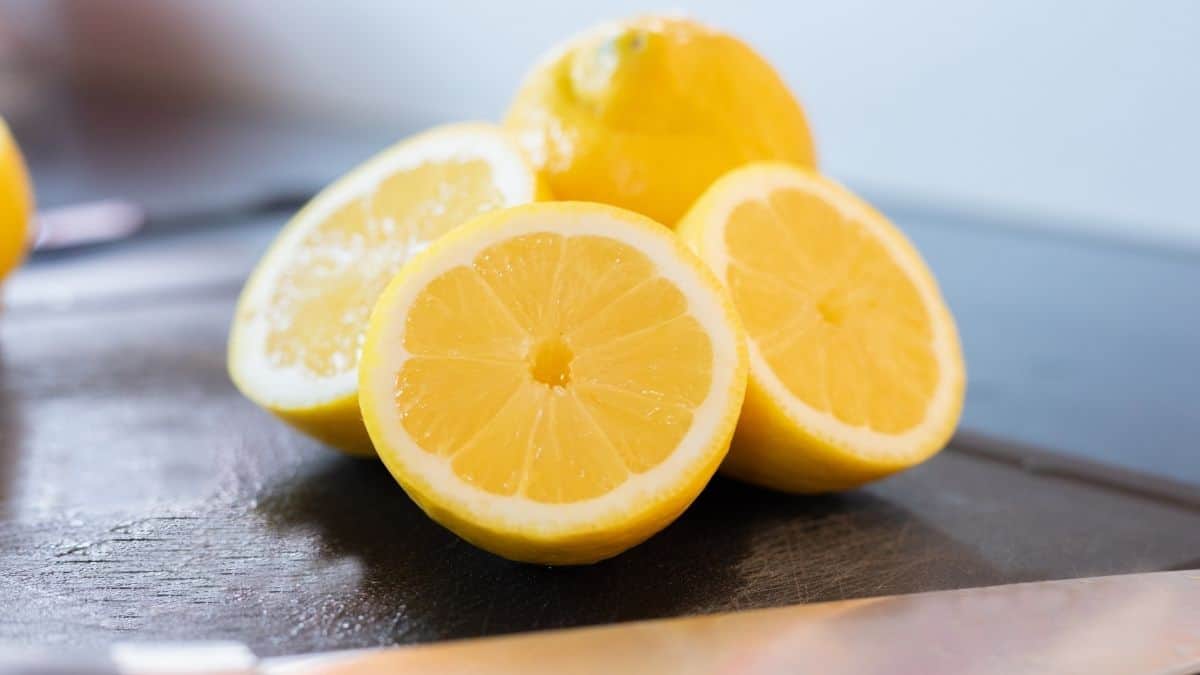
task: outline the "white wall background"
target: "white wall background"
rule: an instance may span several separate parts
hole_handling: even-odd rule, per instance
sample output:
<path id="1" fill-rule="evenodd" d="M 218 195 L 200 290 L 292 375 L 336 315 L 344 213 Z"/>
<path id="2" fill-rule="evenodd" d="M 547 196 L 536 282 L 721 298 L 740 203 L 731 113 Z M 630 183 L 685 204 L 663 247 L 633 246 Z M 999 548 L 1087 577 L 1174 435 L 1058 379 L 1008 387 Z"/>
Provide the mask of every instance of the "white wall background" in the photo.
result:
<path id="1" fill-rule="evenodd" d="M 674 6 L 741 35 L 774 62 L 807 107 L 825 168 L 834 175 L 887 192 L 978 208 L 1046 216 L 1047 221 L 1200 248 L 1200 0 L 1127 1 L 1111 0 L 932 0 L 692 1 Z M 314 0 L 189 2 L 94 0 L 56 3 L 57 26 L 46 35 L 72 44 L 73 66 L 90 76 L 134 79 L 141 83 L 169 80 L 230 100 L 357 124 L 395 126 L 399 133 L 445 120 L 499 117 L 524 69 L 551 43 L 595 21 L 658 8 L 632 0 L 581 3 L 547 0 L 392 2 Z"/>

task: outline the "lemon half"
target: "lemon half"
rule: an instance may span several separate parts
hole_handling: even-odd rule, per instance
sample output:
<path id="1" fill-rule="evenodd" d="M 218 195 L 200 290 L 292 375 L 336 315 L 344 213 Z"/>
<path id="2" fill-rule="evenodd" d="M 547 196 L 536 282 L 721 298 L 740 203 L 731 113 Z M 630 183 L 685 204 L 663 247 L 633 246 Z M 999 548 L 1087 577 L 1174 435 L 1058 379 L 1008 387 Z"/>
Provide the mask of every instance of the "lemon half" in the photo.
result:
<path id="1" fill-rule="evenodd" d="M 522 206 L 485 215 L 452 232 L 410 262 L 384 292 L 372 315 L 361 362 L 360 399 L 364 419 L 379 455 L 402 487 L 431 517 L 477 546 L 514 560 L 550 564 L 579 564 L 610 557 L 640 542 L 670 523 L 695 499 L 725 456 L 746 385 L 746 352 L 737 315 L 714 276 L 667 229 L 643 216 L 600 204 L 561 202 Z"/>
<path id="2" fill-rule="evenodd" d="M 960 417 L 965 387 L 965 367 L 954 320 L 934 279 L 913 245 L 882 215 L 840 185 L 807 169 L 769 161 L 734 170 L 715 183 L 684 218 L 678 230 L 728 287 L 748 333 L 750 373 L 745 406 L 724 471 L 743 480 L 790 492 L 821 492 L 850 488 L 921 462 L 945 446 Z"/>
<path id="3" fill-rule="evenodd" d="M 499 127 L 483 124 L 456 124 L 417 135 L 390 148 L 323 190 L 286 225 L 259 263 L 242 292 L 231 329 L 228 359 L 232 379 L 246 396 L 312 436 L 351 454 L 373 455 L 357 404 L 357 369 L 362 338 L 370 311 L 385 286 L 411 256 L 452 228 L 481 213 L 545 197 L 544 187 L 511 138 Z"/>

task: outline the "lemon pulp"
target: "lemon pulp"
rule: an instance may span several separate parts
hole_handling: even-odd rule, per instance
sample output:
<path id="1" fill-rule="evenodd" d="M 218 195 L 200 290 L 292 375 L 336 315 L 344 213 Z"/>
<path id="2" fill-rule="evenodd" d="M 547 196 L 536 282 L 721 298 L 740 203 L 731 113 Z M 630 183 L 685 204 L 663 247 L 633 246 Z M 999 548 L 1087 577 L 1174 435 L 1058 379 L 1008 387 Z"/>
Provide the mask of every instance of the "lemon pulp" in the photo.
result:
<path id="1" fill-rule="evenodd" d="M 920 423 L 939 380 L 939 364 L 934 352 L 932 320 L 911 279 L 899 267 L 888 250 L 861 225 L 813 195 L 785 188 L 770 193 L 764 199 L 742 203 L 730 215 L 724 238 L 730 261 L 727 277 L 733 301 L 759 351 L 790 392 L 812 409 L 831 414 L 849 426 L 865 426 L 884 433 L 902 433 Z"/>
<path id="2" fill-rule="evenodd" d="M 677 445 L 691 425 L 693 409 L 704 400 L 711 385 L 712 346 L 677 287 L 657 275 L 648 258 L 632 246 L 611 238 L 540 233 L 520 236 L 487 247 L 470 262 L 441 273 L 417 295 L 407 319 L 403 348 L 411 355 L 395 378 L 395 402 L 407 433 L 426 452 L 445 457 L 459 478 L 494 495 L 521 496 L 542 503 L 577 502 L 609 492 L 632 475 L 654 468 Z"/>

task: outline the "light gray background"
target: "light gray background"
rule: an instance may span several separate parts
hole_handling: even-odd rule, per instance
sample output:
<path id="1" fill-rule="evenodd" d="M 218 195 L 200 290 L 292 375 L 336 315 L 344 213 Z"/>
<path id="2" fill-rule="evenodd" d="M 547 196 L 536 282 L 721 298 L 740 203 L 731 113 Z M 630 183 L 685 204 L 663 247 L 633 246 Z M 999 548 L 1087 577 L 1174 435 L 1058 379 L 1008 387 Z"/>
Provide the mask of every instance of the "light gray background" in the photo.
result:
<path id="1" fill-rule="evenodd" d="M 1200 3 L 1194 0 L 942 1 L 853 0 L 790 2 L 677 2 L 670 6 L 739 34 L 774 62 L 808 108 L 824 166 L 829 173 L 881 193 L 976 209 L 1029 215 L 1051 227 L 1086 228 L 1110 235 L 1199 249 L 1200 130 Z M 627 0 L 580 3 L 546 0 L 399 2 L 292 0 L 288 2 L 121 0 L 39 2 L 2 0 L 0 7 L 18 31 L 38 42 L 79 77 L 173 89 L 226 102 L 363 126 L 395 128 L 397 136 L 440 121 L 500 117 L 521 74 L 540 52 L 565 36 L 598 20 L 656 9 L 654 4 Z"/>

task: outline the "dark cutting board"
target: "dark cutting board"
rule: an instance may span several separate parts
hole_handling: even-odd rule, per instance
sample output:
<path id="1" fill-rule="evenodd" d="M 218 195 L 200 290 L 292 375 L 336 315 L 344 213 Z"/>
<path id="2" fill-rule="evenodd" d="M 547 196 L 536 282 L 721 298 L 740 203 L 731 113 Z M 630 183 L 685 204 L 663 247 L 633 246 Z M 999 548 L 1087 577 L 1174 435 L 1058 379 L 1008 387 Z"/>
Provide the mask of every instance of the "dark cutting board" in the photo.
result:
<path id="1" fill-rule="evenodd" d="M 849 495 L 792 498 L 717 479 L 679 521 L 645 544 L 613 560 L 581 569 L 550 569 L 510 563 L 470 547 L 422 516 L 378 463 L 340 457 L 287 428 L 237 395 L 224 372 L 224 342 L 239 282 L 277 223 L 263 221 L 34 263 L 10 283 L 0 342 L 0 643 L 88 645 L 120 639 L 231 638 L 269 654 L 400 643 L 988 584 L 1200 566 L 1200 492 L 1192 485 L 1196 436 L 1185 415 L 1169 418 L 1165 434 L 1146 438 L 1144 456 L 1168 458 L 1152 464 L 1182 479 L 1176 482 L 962 433 L 949 450 L 917 469 Z M 912 225 L 960 317 L 974 380 L 966 421 L 994 432 L 1004 425 L 1020 438 L 1057 415 L 1082 436 L 1147 422 L 1133 400 L 1127 417 L 1103 409 L 1086 379 L 1052 378 L 1041 386 L 1045 363 L 1003 362 L 1025 317 L 1027 331 L 1055 329 L 1059 346 L 1075 339 L 1081 347 L 1062 350 L 1063 359 L 1091 358 L 1106 335 L 1126 342 L 1126 333 L 1065 334 L 1045 304 L 997 286 L 1004 263 L 1045 254 L 1050 264 L 1013 271 L 1027 282 L 1071 265 L 1081 276 L 1112 268 L 1139 283 L 1200 281 L 1200 265 L 1187 261 L 936 225 Z M 1196 385 L 1174 371 L 1194 367 L 1195 314 L 1118 347 L 1151 352 L 1150 375 L 1174 387 Z M 1074 411 L 1058 390 L 1073 385 L 1089 408 Z M 1144 301 L 1132 293 L 1114 312 L 1146 312 Z M 1152 302 L 1194 304 L 1194 296 L 1178 291 Z M 1194 360 L 1172 365 L 1173 348 Z M 996 332 L 1008 339 L 989 348 Z"/>

